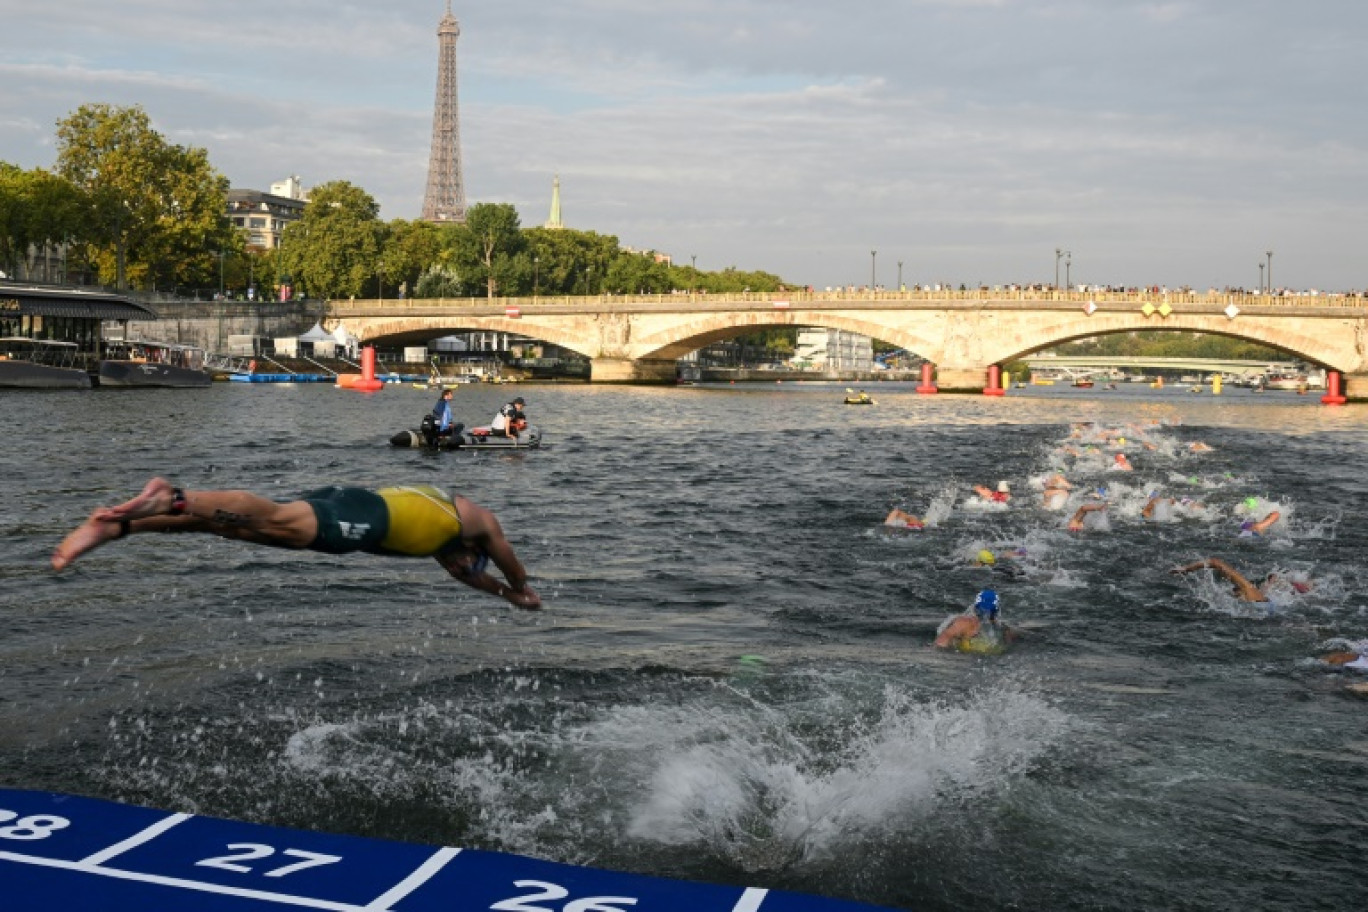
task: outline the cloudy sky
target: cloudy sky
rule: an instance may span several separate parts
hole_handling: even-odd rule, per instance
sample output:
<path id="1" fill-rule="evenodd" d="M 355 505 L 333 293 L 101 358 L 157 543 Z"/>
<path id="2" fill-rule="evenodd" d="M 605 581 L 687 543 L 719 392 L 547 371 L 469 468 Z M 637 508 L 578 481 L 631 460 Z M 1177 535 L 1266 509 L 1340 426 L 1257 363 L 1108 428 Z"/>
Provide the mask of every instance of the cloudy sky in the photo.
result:
<path id="1" fill-rule="evenodd" d="M 512 202 L 526 226 L 546 221 L 554 175 L 561 175 L 564 222 L 709 268 L 761 269 L 813 285 L 919 282 L 1053 282 L 1056 265 L 1075 282 L 1257 287 L 1269 249 L 1275 285 L 1326 290 L 1368 287 L 1368 5 L 1358 0 L 700 0 L 593 0 L 456 2 L 462 147 L 468 202 Z M 294 173 L 308 186 L 343 178 L 373 194 L 387 219 L 418 217 L 425 187 L 443 1 L 201 0 L 0 0 L 0 159 L 26 168 L 53 165 L 55 123 L 84 103 L 140 104 L 169 142 L 202 147 L 234 187 L 260 189 Z"/>

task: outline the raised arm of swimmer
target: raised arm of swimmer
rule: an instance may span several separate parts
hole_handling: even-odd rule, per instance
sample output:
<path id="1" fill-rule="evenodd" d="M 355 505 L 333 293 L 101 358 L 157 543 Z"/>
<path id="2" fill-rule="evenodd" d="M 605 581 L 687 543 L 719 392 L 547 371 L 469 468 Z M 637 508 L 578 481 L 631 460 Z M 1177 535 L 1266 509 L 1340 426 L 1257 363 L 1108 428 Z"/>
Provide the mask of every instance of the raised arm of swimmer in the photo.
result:
<path id="1" fill-rule="evenodd" d="M 1176 569 L 1172 572 L 1179 574 L 1184 574 L 1203 569 L 1210 569 L 1224 577 L 1235 587 L 1237 596 L 1242 600 L 1252 602 L 1266 602 L 1267 598 L 1261 590 L 1226 562 L 1218 558 L 1207 558 Z"/>
<path id="2" fill-rule="evenodd" d="M 1088 503 L 1082 505 L 1078 509 L 1068 521 L 1067 526 L 1067 531 L 1083 531 L 1087 515 L 1092 512 L 1103 511 L 1108 506 L 1104 503 Z"/>

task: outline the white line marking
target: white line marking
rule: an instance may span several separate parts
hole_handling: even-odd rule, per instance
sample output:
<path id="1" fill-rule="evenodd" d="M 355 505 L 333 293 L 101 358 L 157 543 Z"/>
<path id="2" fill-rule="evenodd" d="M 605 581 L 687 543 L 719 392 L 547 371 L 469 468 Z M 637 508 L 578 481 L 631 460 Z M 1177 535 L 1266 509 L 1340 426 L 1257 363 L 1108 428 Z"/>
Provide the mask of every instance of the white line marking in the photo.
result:
<path id="1" fill-rule="evenodd" d="M 0 860 L 57 868 L 88 874 L 191 890 L 273 902 L 335 912 L 364 912 L 363 907 L 352 904 L 256 890 L 237 888 L 158 875 L 145 874 L 112 868 L 86 865 L 81 862 L 75 862 L 22 855 L 8 852 L 0 852 Z"/>
<path id="2" fill-rule="evenodd" d="M 79 864 L 91 866 L 99 866 L 125 852 L 147 842 L 186 820 L 190 819 L 192 814 L 178 813 L 163 819 L 130 837 L 83 859 Z"/>
<path id="3" fill-rule="evenodd" d="M 732 912 L 757 912 L 767 896 L 768 890 L 757 888 L 747 888 L 733 908 Z"/>
<path id="4" fill-rule="evenodd" d="M 462 851 L 457 848 L 443 847 L 421 865 L 411 874 L 384 894 L 363 908 L 369 912 L 384 912 L 401 900 L 414 890 L 421 886 L 457 855 Z"/>

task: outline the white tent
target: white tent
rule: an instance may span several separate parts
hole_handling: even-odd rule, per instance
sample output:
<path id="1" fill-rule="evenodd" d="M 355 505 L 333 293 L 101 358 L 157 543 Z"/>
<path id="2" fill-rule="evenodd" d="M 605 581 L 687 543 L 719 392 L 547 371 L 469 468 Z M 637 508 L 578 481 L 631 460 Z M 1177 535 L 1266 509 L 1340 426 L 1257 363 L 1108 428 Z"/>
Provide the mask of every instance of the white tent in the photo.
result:
<path id="1" fill-rule="evenodd" d="M 332 334 L 338 352 L 343 353 L 350 357 L 354 358 L 358 356 L 360 338 L 351 334 L 344 325 L 339 324 Z"/>
<path id="2" fill-rule="evenodd" d="M 335 341 L 333 335 L 322 328 L 320 323 L 316 322 L 312 328 L 298 337 L 301 342 L 310 343 L 321 341 Z"/>

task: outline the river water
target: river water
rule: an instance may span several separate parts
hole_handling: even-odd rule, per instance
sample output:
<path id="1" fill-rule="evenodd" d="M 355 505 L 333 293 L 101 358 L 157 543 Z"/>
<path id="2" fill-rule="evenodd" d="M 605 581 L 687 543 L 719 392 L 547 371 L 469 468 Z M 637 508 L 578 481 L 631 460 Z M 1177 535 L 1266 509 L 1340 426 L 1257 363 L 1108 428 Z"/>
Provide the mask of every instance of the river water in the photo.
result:
<path id="1" fill-rule="evenodd" d="M 840 386 L 788 384 L 673 388 L 519 386 L 549 448 L 520 454 L 423 453 L 386 444 L 430 407 L 431 394 L 397 386 L 371 396 L 326 387 L 219 384 L 206 390 L 7 394 L 0 398 L 4 636 L 0 641 L 0 785 L 62 791 L 281 825 L 509 851 L 623 870 L 820 893 L 906 909 L 1342 909 L 1360 899 L 1368 831 L 1368 703 L 1345 688 L 1355 677 L 1315 660 L 1326 647 L 1368 640 L 1364 561 L 1368 407 L 1327 408 L 1296 394 L 1031 388 L 1004 397 L 918 396 L 912 384 L 875 386 L 875 408 L 843 407 Z M 46 567 L 52 547 L 95 506 L 127 499 L 154 473 L 188 487 L 242 487 L 282 499 L 323 484 L 440 484 L 496 510 L 546 604 L 542 613 L 518 612 L 449 580 L 432 561 L 278 551 L 202 536 L 138 535 L 91 553 L 60 577 Z M 938 624 L 989 584 L 1002 594 L 1004 618 L 1026 634 L 1006 656 L 947 655 L 930 647 Z M 1310 593 L 1279 592 L 1267 606 L 1239 602 L 1205 571 L 1176 577 L 1170 567 L 1218 555 L 1258 581 L 1271 569 L 1310 577 Z M 1075 481 L 1074 505 L 1100 485 L 1111 504 L 1103 525 L 1075 535 L 1039 503 L 1039 482 L 1057 468 Z M 508 388 L 461 388 L 455 410 L 468 425 L 489 420 Z M 1204 505 L 1151 524 L 1139 516 L 1146 492 L 1157 489 Z M 1284 516 L 1267 538 L 1238 537 L 1246 497 Z M 886 534 L 879 522 L 895 504 L 929 519 L 925 533 Z M 1005 509 L 974 502 L 969 488 L 1003 479 L 1017 494 Z M 970 564 L 983 548 L 1026 551 L 992 570 Z M 1108 468 L 1119 446 L 1136 467 L 1129 475 Z"/>

